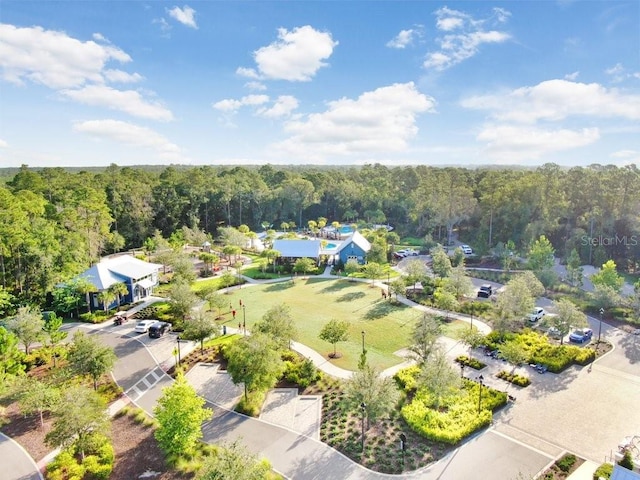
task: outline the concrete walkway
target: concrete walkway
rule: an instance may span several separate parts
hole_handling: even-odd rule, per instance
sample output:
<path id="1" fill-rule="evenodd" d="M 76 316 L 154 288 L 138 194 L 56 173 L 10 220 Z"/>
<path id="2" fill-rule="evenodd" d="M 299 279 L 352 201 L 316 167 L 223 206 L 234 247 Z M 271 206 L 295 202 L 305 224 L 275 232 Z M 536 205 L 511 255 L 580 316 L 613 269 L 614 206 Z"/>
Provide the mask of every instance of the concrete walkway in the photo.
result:
<path id="1" fill-rule="evenodd" d="M 2 459 L 2 466 L 0 470 L 0 477 L 4 480 L 43 480 L 43 477 L 33 459 L 24 449 L 24 448 L 12 439 L 0 432 L 0 459 Z"/>

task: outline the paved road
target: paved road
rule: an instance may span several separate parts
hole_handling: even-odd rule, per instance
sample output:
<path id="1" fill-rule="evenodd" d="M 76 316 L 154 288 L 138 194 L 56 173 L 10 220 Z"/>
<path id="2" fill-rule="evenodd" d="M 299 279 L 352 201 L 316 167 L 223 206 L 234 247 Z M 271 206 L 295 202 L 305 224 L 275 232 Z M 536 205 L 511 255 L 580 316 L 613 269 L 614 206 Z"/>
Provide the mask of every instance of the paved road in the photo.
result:
<path id="1" fill-rule="evenodd" d="M 0 458 L 2 462 L 0 469 L 0 477 L 4 480 L 44 480 L 31 456 L 18 444 L 14 441 L 0 432 Z"/>
<path id="2" fill-rule="evenodd" d="M 276 470 L 288 478 L 303 479 L 325 478 L 348 479 L 382 479 L 388 476 L 370 471 L 353 462 L 325 444 L 290 430 L 227 410 L 219 405 L 212 405 L 215 413 L 214 418 L 202 427 L 206 441 L 217 443 L 239 439 L 252 451 L 269 459 Z M 477 479 L 480 471 L 484 478 L 491 478 L 494 472 L 503 472 L 505 476 L 492 478 L 514 478 L 520 473 L 534 474 L 543 468 L 559 451 L 546 452 L 528 447 L 497 432 L 489 430 L 466 444 L 454 454 L 423 470 L 406 474 L 395 478 L 417 478 L 429 480 L 452 478 L 463 480 Z M 113 331 L 112 327 L 95 332 L 109 345 L 113 346 L 119 358 L 113 373 L 116 380 L 135 403 L 146 411 L 151 412 L 164 386 L 170 385 L 172 381 L 156 364 L 163 359 L 153 357 L 149 349 L 143 345 L 143 337 L 132 338 L 126 331 Z M 151 344 L 151 348 L 158 348 L 158 344 Z M 481 459 L 480 465 L 475 463 Z"/>
<path id="3" fill-rule="evenodd" d="M 431 480 L 492 478 L 510 480 L 521 475 L 534 475 L 567 449 L 599 464 L 623 436 L 635 433 L 633 428 L 640 424 L 640 411 L 637 407 L 637 400 L 640 396 L 640 337 L 630 335 L 603 324 L 602 335 L 614 344 L 615 349 L 591 367 L 572 367 L 561 375 L 528 373 L 534 384 L 523 390 L 509 385 L 509 391 L 519 399 L 496 416 L 493 427 L 475 437 L 444 459 L 424 469 L 394 478 L 417 478 Z M 286 429 L 232 412 L 214 404 L 215 418 L 204 426 L 205 440 L 217 443 L 240 438 L 254 453 L 265 456 L 280 473 L 289 478 L 381 479 L 389 477 L 368 471 L 324 444 Z M 159 342 L 148 342 L 145 336 L 131 338 L 127 330 L 109 327 L 98 333 L 116 350 L 120 358 L 114 372 L 114 377 L 138 405 L 151 413 L 163 386 L 171 384 L 171 380 L 159 366 L 171 361 L 170 352 L 173 339 L 167 337 Z M 492 386 L 506 390 L 507 385 L 492 376 L 493 370 L 503 368 L 504 363 L 490 366 L 485 377 Z M 598 319 L 589 318 L 592 327 L 597 334 Z M 156 359 L 149 351 L 157 352 Z M 451 350 L 462 347 L 451 345 Z"/>

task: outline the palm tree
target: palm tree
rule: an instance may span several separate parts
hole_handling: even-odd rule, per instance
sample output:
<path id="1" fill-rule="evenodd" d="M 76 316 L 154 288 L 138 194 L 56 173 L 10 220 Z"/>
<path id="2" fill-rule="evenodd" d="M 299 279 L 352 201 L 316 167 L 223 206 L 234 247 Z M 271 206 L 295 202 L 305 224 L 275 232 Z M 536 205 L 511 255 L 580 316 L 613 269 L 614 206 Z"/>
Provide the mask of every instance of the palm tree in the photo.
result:
<path id="1" fill-rule="evenodd" d="M 124 295 L 128 294 L 128 289 L 125 283 L 121 282 L 117 282 L 108 287 L 108 290 L 114 294 L 117 300 L 118 307 L 120 304 L 121 306 L 121 297 Z"/>
<path id="2" fill-rule="evenodd" d="M 103 306 L 104 312 L 107 312 L 108 310 L 109 305 L 116 299 L 116 294 L 108 289 L 106 290 L 102 290 L 102 291 L 98 293 L 98 300 Z"/>

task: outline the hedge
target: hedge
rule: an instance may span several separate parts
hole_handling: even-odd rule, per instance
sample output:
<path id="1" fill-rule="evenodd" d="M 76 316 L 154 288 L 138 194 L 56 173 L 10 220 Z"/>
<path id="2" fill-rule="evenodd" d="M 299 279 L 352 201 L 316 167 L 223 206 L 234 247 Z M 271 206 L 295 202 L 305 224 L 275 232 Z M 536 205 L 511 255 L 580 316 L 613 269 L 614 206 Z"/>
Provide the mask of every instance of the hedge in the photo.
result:
<path id="1" fill-rule="evenodd" d="M 487 366 L 486 364 L 474 358 L 470 358 L 464 355 L 461 355 L 456 358 L 456 362 L 466 367 L 470 367 L 476 370 L 480 370 Z"/>
<path id="2" fill-rule="evenodd" d="M 507 394 L 478 384 L 465 379 L 462 390 L 457 393 L 446 398 L 437 409 L 433 403 L 433 399 L 427 390 L 421 389 L 417 392 L 413 400 L 401 409 L 401 415 L 410 427 L 416 432 L 432 440 L 452 444 L 458 443 L 476 431 L 490 424 L 492 419 L 492 411 L 507 402 Z M 483 388 L 480 406 L 480 412 L 478 412 L 479 388 Z"/>
<path id="3" fill-rule="evenodd" d="M 499 372 L 496 376 L 501 379 L 521 387 L 527 387 L 531 382 L 529 378 L 517 374 L 513 374 L 503 370 Z"/>

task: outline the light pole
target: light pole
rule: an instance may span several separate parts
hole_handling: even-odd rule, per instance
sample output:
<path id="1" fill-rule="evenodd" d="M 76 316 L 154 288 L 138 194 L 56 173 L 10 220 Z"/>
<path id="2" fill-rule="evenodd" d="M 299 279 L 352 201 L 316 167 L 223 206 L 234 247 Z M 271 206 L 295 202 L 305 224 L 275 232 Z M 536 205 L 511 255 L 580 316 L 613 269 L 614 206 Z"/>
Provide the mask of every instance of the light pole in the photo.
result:
<path id="1" fill-rule="evenodd" d="M 462 378 L 464 378 L 464 370 L 465 366 L 464 363 L 460 363 L 461 377 Z"/>
<path id="2" fill-rule="evenodd" d="M 475 305 L 472 300 L 470 304 L 470 328 L 472 331 L 473 327 L 473 317 L 474 315 Z"/>
<path id="3" fill-rule="evenodd" d="M 242 368 L 243 373 L 243 377 L 244 393 L 245 402 L 247 402 L 247 394 L 246 375 L 246 366 Z"/>
<path id="4" fill-rule="evenodd" d="M 365 332 L 364 330 L 361 332 L 362 336 L 362 353 L 365 354 Z"/>
<path id="5" fill-rule="evenodd" d="M 390 279 L 390 268 L 389 266 L 387 273 L 387 292 L 389 300 L 389 302 L 391 302 L 391 298 Z"/>
<path id="6" fill-rule="evenodd" d="M 604 311 L 604 308 L 600 308 L 599 313 L 600 314 L 599 318 L 599 322 L 598 339 L 597 346 L 598 348 L 601 340 L 602 323 Z"/>
<path id="7" fill-rule="evenodd" d="M 246 306 L 243 302 L 242 306 L 243 314 L 243 330 L 245 337 L 246 335 L 246 310 L 245 308 Z"/>
<path id="8" fill-rule="evenodd" d="M 481 408 L 481 401 L 483 382 L 484 378 L 481 374 L 478 378 L 479 384 L 479 393 L 478 410 L 478 414 L 480 414 Z"/>
<path id="9" fill-rule="evenodd" d="M 366 405 L 363 401 L 360 405 L 361 411 L 361 431 L 362 429 L 361 438 L 361 448 L 362 452 L 364 452 L 365 432 L 365 423 Z"/>
<path id="10" fill-rule="evenodd" d="M 177 366 L 179 367 L 181 363 L 181 351 L 180 344 L 182 340 L 179 336 L 176 338 L 177 344 L 178 361 Z"/>

